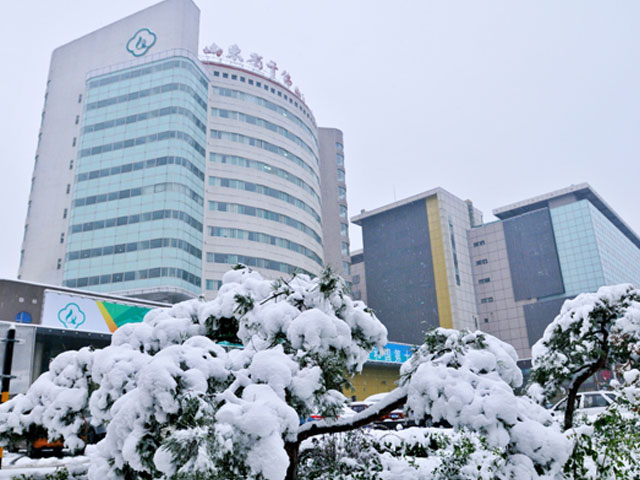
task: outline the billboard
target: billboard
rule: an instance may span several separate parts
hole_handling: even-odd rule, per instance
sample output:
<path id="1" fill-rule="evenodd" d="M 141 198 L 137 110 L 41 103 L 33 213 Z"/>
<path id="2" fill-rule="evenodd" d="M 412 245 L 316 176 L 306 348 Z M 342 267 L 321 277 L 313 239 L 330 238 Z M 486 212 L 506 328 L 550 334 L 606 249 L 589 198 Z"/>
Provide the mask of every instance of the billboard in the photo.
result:
<path id="1" fill-rule="evenodd" d="M 41 325 L 49 327 L 70 330 L 103 333 L 112 333 L 121 326 L 127 323 L 141 322 L 146 314 L 152 308 L 130 304 L 113 302 L 95 298 L 55 292 L 46 290 L 44 294 L 44 303 L 43 307 Z"/>
<path id="2" fill-rule="evenodd" d="M 375 346 L 369 357 L 369 362 L 393 364 L 397 364 L 398 365 L 403 363 L 409 359 L 417 348 L 417 346 L 390 342 L 385 345 L 384 353 L 380 352 Z"/>

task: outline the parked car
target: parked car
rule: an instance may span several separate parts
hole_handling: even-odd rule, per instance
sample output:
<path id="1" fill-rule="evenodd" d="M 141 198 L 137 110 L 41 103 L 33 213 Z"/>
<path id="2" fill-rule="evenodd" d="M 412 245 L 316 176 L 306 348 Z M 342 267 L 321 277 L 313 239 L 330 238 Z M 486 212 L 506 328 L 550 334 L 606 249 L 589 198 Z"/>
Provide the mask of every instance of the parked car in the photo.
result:
<path id="1" fill-rule="evenodd" d="M 396 409 L 376 421 L 375 424 L 380 427 L 392 428 L 399 423 L 404 422 L 404 413 L 402 409 Z M 382 400 L 389 392 L 385 392 L 372 395 L 368 397 L 363 401 L 359 401 L 353 402 L 349 405 L 351 409 L 358 413 L 359 413 L 374 404 Z"/>
<path id="2" fill-rule="evenodd" d="M 616 401 L 617 392 L 607 391 L 592 391 L 590 392 L 578 392 L 576 399 L 577 403 L 574 415 L 585 415 L 590 419 L 595 418 L 606 409 L 610 405 Z M 551 409 L 552 414 L 557 417 L 563 417 L 567 406 L 567 396 L 554 405 Z"/>
<path id="3" fill-rule="evenodd" d="M 342 410 L 338 416 L 338 418 L 348 418 L 357 414 L 358 413 L 347 406 L 343 406 Z M 324 419 L 324 417 L 318 414 L 312 414 L 305 420 L 301 420 L 301 424 L 307 422 L 316 421 Z"/>

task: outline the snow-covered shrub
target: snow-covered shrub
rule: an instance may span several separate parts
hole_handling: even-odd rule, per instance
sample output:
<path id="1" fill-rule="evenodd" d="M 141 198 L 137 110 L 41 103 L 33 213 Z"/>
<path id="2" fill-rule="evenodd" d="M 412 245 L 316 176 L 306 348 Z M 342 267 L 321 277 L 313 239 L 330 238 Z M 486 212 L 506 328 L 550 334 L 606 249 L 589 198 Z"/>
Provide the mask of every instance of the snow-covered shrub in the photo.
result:
<path id="1" fill-rule="evenodd" d="M 315 436 L 302 444 L 299 462 L 299 480 L 323 480 L 329 478 L 333 480 L 381 480 L 380 473 L 383 469 L 380 457 L 380 451 L 376 446 L 378 439 L 365 430 L 359 429 L 353 431 L 331 435 Z"/>
<path id="2" fill-rule="evenodd" d="M 560 313 L 546 328 L 543 336 L 532 348 L 532 356 L 531 385 L 528 390 L 529 394 L 539 402 L 547 402 L 555 397 L 567 395 L 568 401 L 563 428 L 568 429 L 572 426 L 576 395 L 581 385 L 599 370 L 606 368 L 614 370 L 627 369 L 636 367 L 640 358 L 640 291 L 630 285 L 602 286 L 596 293 L 585 293 L 565 302 Z"/>
<path id="3" fill-rule="evenodd" d="M 50 364 L 50 370 L 39 377 L 32 385 L 26 394 L 19 394 L 10 401 L 0 405 L 0 443 L 6 445 L 17 439 L 25 438 L 31 440 L 41 437 L 47 437 L 51 440 L 63 438 L 66 447 L 72 450 L 81 450 L 84 446 L 84 441 L 81 437 L 86 434 L 86 417 L 88 413 L 88 400 L 96 385 L 92 382 L 90 373 L 92 366 L 94 352 L 89 348 L 83 348 L 78 351 L 68 351 L 57 356 Z"/>
<path id="4" fill-rule="evenodd" d="M 77 447 L 79 419 L 89 417 L 94 424 L 108 424 L 106 438 L 90 451 L 90 480 L 154 478 L 163 479 L 296 480 L 300 443 L 317 435 L 352 431 L 405 404 L 414 417 L 445 420 L 454 426 L 453 440 L 438 448 L 414 442 L 398 451 L 379 446 L 380 480 L 439 478 L 451 478 L 455 469 L 459 478 L 551 478 L 559 473 L 573 446 L 542 407 L 513 393 L 523 380 L 512 347 L 486 334 L 439 329 L 429 333 L 424 344 L 402 368 L 400 386 L 373 407 L 350 418 L 336 418 L 346 401 L 341 392 L 354 374 L 360 372 L 373 346 L 383 349 L 387 339 L 386 329 L 365 305 L 348 297 L 344 281 L 328 270 L 314 280 L 302 274 L 272 283 L 244 266 L 227 272 L 215 301 L 190 300 L 166 309 L 151 311 L 140 324 L 125 325 L 113 335 L 111 345 L 100 351 L 69 352 L 52 362 L 52 370 L 36 381 L 27 394 L 0 406 L 0 444 L 10 434 L 21 434 L 36 424 L 47 428 L 51 437 L 62 435 L 69 446 Z M 358 470 L 348 461 L 338 460 L 336 473 L 349 480 L 374 478 L 378 467 Z M 322 415 L 326 420 L 299 425 L 311 413 Z M 372 452 L 367 445 L 359 456 Z"/>
<path id="5" fill-rule="evenodd" d="M 424 343 L 412 357 L 401 368 L 401 385 L 407 389 L 407 408 L 417 420 L 431 416 L 434 421 L 445 420 L 455 428 L 469 429 L 479 435 L 486 443 L 486 450 L 499 453 L 505 460 L 496 464 L 495 478 L 538 478 L 538 474 L 554 475 L 561 471 L 573 445 L 562 433 L 548 411 L 538 405 L 528 398 L 516 396 L 513 389 L 522 384 L 522 374 L 517 365 L 517 354 L 512 346 L 481 332 L 460 331 L 438 328 L 428 333 Z"/>

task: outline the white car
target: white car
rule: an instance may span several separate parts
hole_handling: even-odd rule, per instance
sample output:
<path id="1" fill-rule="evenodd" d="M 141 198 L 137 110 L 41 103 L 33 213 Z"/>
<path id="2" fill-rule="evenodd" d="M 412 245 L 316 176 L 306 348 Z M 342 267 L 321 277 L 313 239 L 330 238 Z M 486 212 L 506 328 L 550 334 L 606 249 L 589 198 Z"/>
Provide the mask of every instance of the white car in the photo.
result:
<path id="1" fill-rule="evenodd" d="M 615 402 L 617 393 L 610 391 L 593 391 L 591 392 L 579 392 L 576 398 L 577 402 L 576 409 L 574 413 L 575 416 L 582 415 L 586 415 L 590 420 L 596 417 L 610 405 Z M 567 404 L 567 397 L 565 397 L 551 408 L 552 414 L 557 417 L 563 417 Z"/>

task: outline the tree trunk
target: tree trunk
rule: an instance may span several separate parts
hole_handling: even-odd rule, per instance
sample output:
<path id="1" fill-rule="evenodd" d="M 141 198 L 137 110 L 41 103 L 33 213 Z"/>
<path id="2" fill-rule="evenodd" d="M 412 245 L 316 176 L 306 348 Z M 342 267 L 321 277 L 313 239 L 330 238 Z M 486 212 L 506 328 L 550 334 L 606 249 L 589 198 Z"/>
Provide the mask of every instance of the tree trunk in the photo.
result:
<path id="1" fill-rule="evenodd" d="M 575 409 L 575 402 L 579 389 L 585 381 L 605 366 L 607 362 L 609 348 L 607 343 L 608 337 L 608 332 L 603 328 L 601 332 L 603 336 L 601 343 L 602 347 L 602 354 L 598 361 L 595 363 L 586 371 L 575 380 L 568 393 L 567 402 L 567 406 L 564 418 L 564 429 L 565 431 L 573 427 L 573 420 Z"/>
<path id="2" fill-rule="evenodd" d="M 298 480 L 298 463 L 299 449 L 300 441 L 294 442 L 285 442 L 285 449 L 289 458 L 289 465 L 286 474 L 285 480 Z"/>

